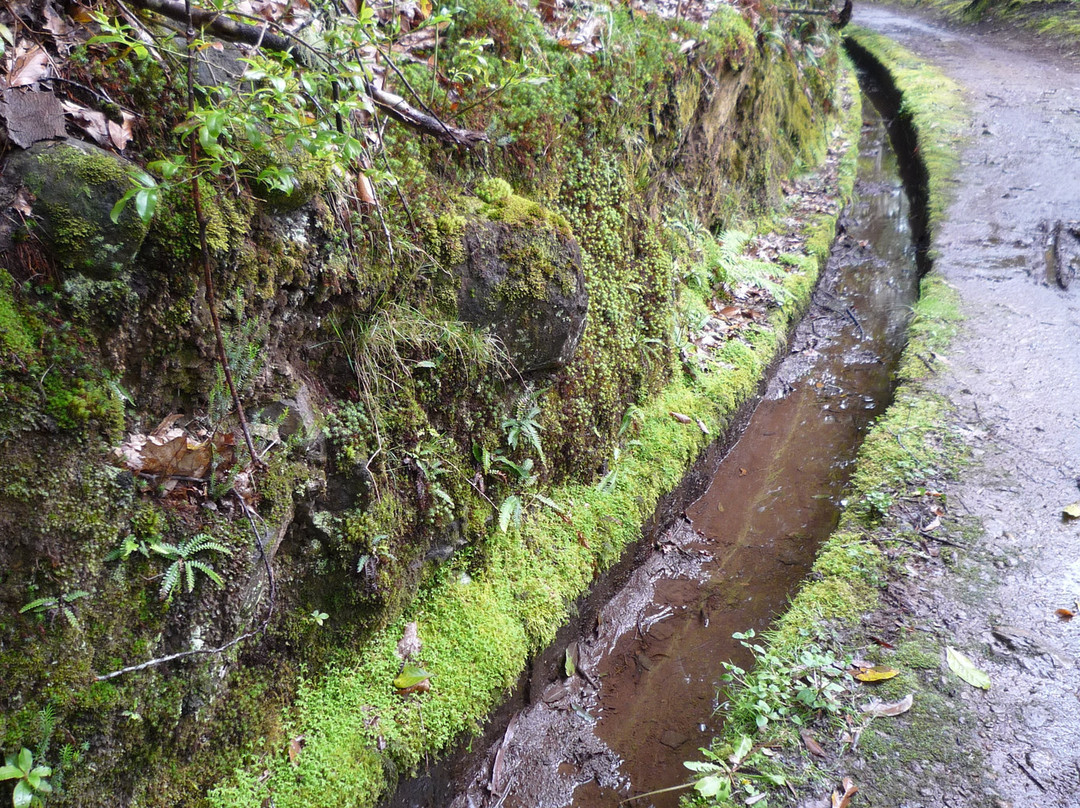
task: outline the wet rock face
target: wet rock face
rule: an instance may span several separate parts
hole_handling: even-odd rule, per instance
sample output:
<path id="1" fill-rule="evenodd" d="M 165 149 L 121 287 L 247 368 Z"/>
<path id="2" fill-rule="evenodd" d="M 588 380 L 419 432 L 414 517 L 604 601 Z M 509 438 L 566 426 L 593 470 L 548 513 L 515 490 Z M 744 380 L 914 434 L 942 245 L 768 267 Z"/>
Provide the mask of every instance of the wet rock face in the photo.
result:
<path id="1" fill-rule="evenodd" d="M 481 220 L 468 225 L 462 237 L 465 259 L 457 268 L 460 278 L 458 301 L 459 317 L 464 321 L 482 327 L 490 327 L 503 342 L 519 372 L 553 372 L 565 366 L 575 354 L 585 329 L 588 301 L 579 246 L 569 234 L 554 225 Z"/>
<path id="2" fill-rule="evenodd" d="M 44 141 L 10 154 L 3 172 L 3 181 L 6 186 L 24 189 L 29 195 L 33 220 L 40 226 L 37 233 L 63 269 L 99 280 L 114 280 L 138 252 L 148 228 L 138 217 L 132 204 L 126 207 L 116 224 L 110 219 L 113 207 L 131 185 L 124 160 L 104 150 L 80 141 L 68 139 L 61 141 Z"/>

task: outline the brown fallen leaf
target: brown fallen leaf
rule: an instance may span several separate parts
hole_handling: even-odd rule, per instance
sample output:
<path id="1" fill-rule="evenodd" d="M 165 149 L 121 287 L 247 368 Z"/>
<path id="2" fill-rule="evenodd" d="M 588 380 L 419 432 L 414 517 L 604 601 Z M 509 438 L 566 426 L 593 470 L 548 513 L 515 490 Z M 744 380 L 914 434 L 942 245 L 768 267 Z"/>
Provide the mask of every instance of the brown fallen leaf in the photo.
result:
<path id="1" fill-rule="evenodd" d="M 809 730 L 804 728 L 800 730 L 800 736 L 807 750 L 813 755 L 822 758 L 826 758 L 826 753 L 822 746 L 815 740 Z"/>
<path id="2" fill-rule="evenodd" d="M 878 637 L 874 636 L 870 636 L 869 639 L 873 642 L 882 647 L 888 649 L 894 649 L 894 645 Z"/>
<path id="3" fill-rule="evenodd" d="M 831 808 L 848 808 L 851 798 L 858 790 L 851 778 L 845 776 L 842 780 L 842 788 L 844 789 L 842 794 L 836 791 L 833 792 L 831 798 Z"/>
<path id="4" fill-rule="evenodd" d="M 1058 608 L 1055 613 L 1061 620 L 1066 621 L 1071 620 L 1075 616 L 1075 612 L 1069 609 L 1063 608 Z"/>
<path id="5" fill-rule="evenodd" d="M 683 424 L 689 424 L 693 423 L 693 419 L 686 415 L 682 413 L 672 411 L 668 414 L 677 421 Z"/>
<path id="6" fill-rule="evenodd" d="M 40 45 L 31 45 L 21 40 L 11 59 L 6 80 L 6 87 L 10 88 L 31 85 L 48 76 L 50 64 L 48 55 Z"/>
<path id="7" fill-rule="evenodd" d="M 898 702 L 885 703 L 874 700 L 861 708 L 862 712 L 872 717 L 891 717 L 900 715 L 910 710 L 913 704 L 913 694 L 909 694 Z"/>
<path id="8" fill-rule="evenodd" d="M 288 748 L 288 753 L 291 764 L 296 765 L 300 753 L 305 745 L 306 739 L 304 735 L 300 735 L 290 740 Z"/>
<path id="9" fill-rule="evenodd" d="M 707 435 L 711 434 L 707 426 L 702 419 L 698 418 L 696 421 L 697 425 L 703 434 Z"/>

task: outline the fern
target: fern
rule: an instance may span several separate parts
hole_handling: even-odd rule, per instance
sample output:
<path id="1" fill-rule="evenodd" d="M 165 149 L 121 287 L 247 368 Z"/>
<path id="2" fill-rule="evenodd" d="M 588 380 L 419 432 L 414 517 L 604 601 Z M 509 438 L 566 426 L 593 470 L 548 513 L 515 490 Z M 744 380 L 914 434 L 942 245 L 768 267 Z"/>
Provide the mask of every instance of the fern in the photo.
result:
<path id="1" fill-rule="evenodd" d="M 221 588 L 224 584 L 222 578 L 209 563 L 195 557 L 200 553 L 213 551 L 228 555 L 232 555 L 232 550 L 206 534 L 197 534 L 186 539 L 179 545 L 157 542 L 149 548 L 155 553 L 164 557 L 172 562 L 164 573 L 159 591 L 159 598 L 164 601 L 170 601 L 182 582 L 187 593 L 192 593 L 197 579 L 196 572 L 200 572 Z"/>
<path id="2" fill-rule="evenodd" d="M 30 612 L 43 617 L 48 615 L 52 620 L 57 616 L 62 615 L 71 627 L 77 631 L 81 628 L 71 604 L 80 599 L 89 596 L 89 592 L 82 590 L 76 590 L 69 593 L 65 593 L 57 597 L 39 598 L 23 606 L 20 610 L 20 614 Z"/>

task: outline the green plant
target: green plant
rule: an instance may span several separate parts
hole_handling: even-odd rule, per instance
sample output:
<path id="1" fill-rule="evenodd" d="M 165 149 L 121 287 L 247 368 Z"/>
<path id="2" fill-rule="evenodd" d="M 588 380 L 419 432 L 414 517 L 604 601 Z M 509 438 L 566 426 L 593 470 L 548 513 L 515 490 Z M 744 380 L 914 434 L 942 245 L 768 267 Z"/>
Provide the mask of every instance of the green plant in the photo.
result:
<path id="1" fill-rule="evenodd" d="M 79 630 L 80 626 L 72 604 L 79 599 L 89 596 L 88 592 L 81 589 L 55 597 L 39 598 L 28 603 L 20 609 L 20 613 L 31 613 L 54 620 L 56 616 L 62 615 L 73 629 Z"/>
<path id="2" fill-rule="evenodd" d="M 164 574 L 159 594 L 162 600 L 170 600 L 183 580 L 187 593 L 193 592 L 197 571 L 202 573 L 220 587 L 224 584 L 219 574 L 205 561 L 194 557 L 209 550 L 231 555 L 232 551 L 206 534 L 197 534 L 187 538 L 178 545 L 158 542 L 151 545 L 151 551 L 166 558 L 172 562 Z"/>
<path id="3" fill-rule="evenodd" d="M 751 765 L 753 743 L 750 737 L 741 734 L 736 741 L 730 754 L 725 757 L 708 749 L 700 749 L 707 761 L 685 761 L 684 766 L 699 775 L 690 785 L 704 798 L 708 799 L 711 804 L 719 804 L 729 800 L 767 808 L 767 797 L 762 795 L 760 785 L 783 786 L 787 779 L 781 774 L 760 772 Z M 739 791 L 738 799 L 733 800 L 733 796 Z"/>
<path id="4" fill-rule="evenodd" d="M 261 347 L 266 341 L 267 327 L 256 319 L 243 319 L 239 327 L 232 328 L 223 324 L 222 331 L 227 359 L 237 391 L 242 396 L 248 394 L 263 365 Z M 219 424 L 229 415 L 233 408 L 233 401 L 227 386 L 224 370 L 220 364 L 215 364 L 215 381 L 208 394 L 207 416 L 212 426 Z M 243 299 L 238 293 L 231 305 L 238 314 L 243 311 Z"/>
<path id="5" fill-rule="evenodd" d="M 14 808 L 27 808 L 31 806 L 43 804 L 43 796 L 52 792 L 52 787 L 47 779 L 52 773 L 52 769 L 44 765 L 34 765 L 32 752 L 24 746 L 17 756 L 13 754 L 6 757 L 6 765 L 0 768 L 0 780 L 16 780 L 13 792 L 12 801 Z"/>
<path id="6" fill-rule="evenodd" d="M 763 729 L 771 722 L 789 721 L 802 726 L 809 716 L 823 713 L 838 714 L 844 706 L 841 698 L 848 690 L 850 660 L 838 658 L 815 644 L 809 644 L 793 655 L 785 655 L 756 643 L 746 642 L 756 637 L 752 630 L 731 635 L 756 656 L 754 669 L 749 672 L 732 663 L 722 662 L 725 672 L 720 679 L 735 686 L 731 703 L 731 717 L 736 725 Z"/>
<path id="7" fill-rule="evenodd" d="M 329 618 L 329 614 L 316 609 L 310 613 L 309 618 L 318 626 L 323 626 L 325 621 Z"/>
<path id="8" fill-rule="evenodd" d="M 539 421 L 541 414 L 539 399 L 543 391 L 531 391 L 520 396 L 515 404 L 514 413 L 502 420 L 501 427 L 504 431 L 509 446 L 516 450 L 522 442 L 526 442 L 533 447 L 536 451 L 541 463 L 546 463 L 540 437 L 540 432 L 543 428 Z"/>

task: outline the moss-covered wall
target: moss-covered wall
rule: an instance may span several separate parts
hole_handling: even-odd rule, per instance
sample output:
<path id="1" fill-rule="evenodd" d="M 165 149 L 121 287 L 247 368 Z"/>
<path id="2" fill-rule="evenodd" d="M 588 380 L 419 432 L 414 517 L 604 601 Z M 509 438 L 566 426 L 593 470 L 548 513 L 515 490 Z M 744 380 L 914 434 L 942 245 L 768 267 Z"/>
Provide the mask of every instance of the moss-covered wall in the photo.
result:
<path id="1" fill-rule="evenodd" d="M 119 466 L 111 450 L 128 434 L 180 425 L 194 442 L 236 428 L 230 400 L 217 371 L 190 196 L 177 192 L 163 199 L 135 258 L 102 274 L 53 253 L 29 232 L 10 250 L 0 278 L 0 600 L 0 738 L 7 752 L 26 747 L 54 766 L 52 804 L 202 805 L 216 782 L 213 803 L 299 805 L 371 804 L 391 776 L 445 745 L 483 714 L 563 619 L 568 603 L 637 536 L 639 525 L 709 439 L 666 415 L 691 412 L 715 435 L 756 384 L 816 274 L 820 243 L 767 282 L 787 290 L 769 325 L 723 346 L 707 374 L 683 352 L 708 300 L 731 291 L 713 233 L 755 216 L 767 224 L 783 175 L 822 156 L 836 68 L 835 46 L 822 31 L 813 45 L 766 17 L 759 32 L 732 8 L 721 7 L 707 27 L 614 10 L 601 52 L 581 55 L 550 37 L 532 11 L 498 0 L 470 0 L 445 35 L 445 59 L 467 38 L 491 38 L 496 74 L 526 53 L 550 80 L 516 85 L 468 113 L 468 125 L 495 133 L 498 143 L 476 157 L 463 156 L 400 127 L 386 130 L 387 154 L 404 202 L 387 189 L 381 218 L 344 209 L 340 198 L 260 199 L 259 188 L 203 188 L 214 275 L 229 355 L 267 468 L 255 474 L 254 494 L 224 465 L 207 481 L 142 477 Z M 535 299 L 581 275 L 589 303 L 585 330 L 571 359 L 527 374 L 512 365 L 502 344 L 458 321 L 459 266 L 477 229 L 514 231 L 505 300 Z M 436 698 L 401 698 L 390 688 L 404 613 L 420 621 Z M 200 654 L 102 680 L 98 677 L 153 658 L 218 646 L 262 625 L 271 598 L 264 562 L 234 490 L 247 491 L 273 576 L 274 605 L 266 630 L 220 654 Z M 222 581 L 195 567 L 168 587 L 177 552 L 201 535 L 216 543 L 197 555 Z M 295 762 L 283 751 L 300 731 L 307 741 Z M 431 82 L 424 65 L 408 64 L 406 75 Z"/>

